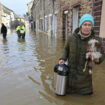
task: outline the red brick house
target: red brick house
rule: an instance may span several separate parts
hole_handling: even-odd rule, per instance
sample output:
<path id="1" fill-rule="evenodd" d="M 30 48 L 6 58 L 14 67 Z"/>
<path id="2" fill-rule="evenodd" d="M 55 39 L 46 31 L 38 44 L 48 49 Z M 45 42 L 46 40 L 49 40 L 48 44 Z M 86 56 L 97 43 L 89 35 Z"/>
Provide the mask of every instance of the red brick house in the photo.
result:
<path id="1" fill-rule="evenodd" d="M 61 7 L 60 14 L 61 18 L 60 16 L 60 21 L 58 25 L 59 25 L 58 28 L 61 35 L 62 33 L 63 38 L 65 38 L 66 39 L 68 35 L 70 35 L 75 29 L 76 28 L 78 27 L 80 17 L 84 14 L 86 13 L 90 13 L 94 16 L 95 22 L 95 24 L 94 29 L 97 36 L 101 35 L 100 34 L 100 28 L 101 22 L 102 12 L 103 0 L 61 0 Z M 62 27 L 59 27 L 60 26 Z"/>
<path id="2" fill-rule="evenodd" d="M 74 30 L 78 27 L 80 17 L 84 14 L 87 13 L 89 13 L 93 15 L 95 20 L 94 31 L 95 29 L 95 34 L 96 36 L 100 36 L 102 39 L 103 45 L 104 45 L 105 45 L 105 33 L 104 29 L 105 25 L 104 27 L 105 23 L 105 1 L 103 0 L 60 0 L 61 2 L 60 1 L 61 5 L 59 19 L 61 21 L 58 21 L 58 34 L 64 38 L 65 39 L 67 39 L 68 35 L 71 35 Z M 105 47 L 103 46 L 104 47 L 105 49 Z"/>

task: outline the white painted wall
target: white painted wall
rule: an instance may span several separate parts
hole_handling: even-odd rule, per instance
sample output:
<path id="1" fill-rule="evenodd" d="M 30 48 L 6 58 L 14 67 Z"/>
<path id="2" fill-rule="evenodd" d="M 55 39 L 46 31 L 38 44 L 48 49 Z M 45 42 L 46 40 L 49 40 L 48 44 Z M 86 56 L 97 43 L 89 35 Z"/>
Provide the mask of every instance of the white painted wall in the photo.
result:
<path id="1" fill-rule="evenodd" d="M 100 32 L 100 37 L 105 38 L 105 0 L 103 0 L 102 11 L 101 19 Z"/>

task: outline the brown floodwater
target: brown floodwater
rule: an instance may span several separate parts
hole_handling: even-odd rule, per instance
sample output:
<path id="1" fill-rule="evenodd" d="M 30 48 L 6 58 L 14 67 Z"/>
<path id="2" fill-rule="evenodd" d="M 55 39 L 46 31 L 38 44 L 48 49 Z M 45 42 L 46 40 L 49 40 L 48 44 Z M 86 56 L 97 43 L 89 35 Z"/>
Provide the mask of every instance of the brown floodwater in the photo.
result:
<path id="1" fill-rule="evenodd" d="M 105 105 L 105 62 L 101 63 L 103 64 L 97 65 L 95 66 L 93 72 L 93 80 L 94 94 L 90 96 L 85 96 L 74 94 L 70 95 L 70 94 L 63 96 L 58 96 L 54 93 L 53 86 L 53 68 L 55 64 L 57 64 L 58 60 L 61 56 L 64 45 L 64 41 L 60 38 L 51 37 L 42 33 L 36 35 L 32 33 L 27 33 L 26 35 L 26 39 L 24 40 L 19 40 L 17 39 L 17 35 L 14 33 L 8 34 L 7 39 L 8 40 L 3 40 L 1 34 L 0 37 L 0 105 Z"/>

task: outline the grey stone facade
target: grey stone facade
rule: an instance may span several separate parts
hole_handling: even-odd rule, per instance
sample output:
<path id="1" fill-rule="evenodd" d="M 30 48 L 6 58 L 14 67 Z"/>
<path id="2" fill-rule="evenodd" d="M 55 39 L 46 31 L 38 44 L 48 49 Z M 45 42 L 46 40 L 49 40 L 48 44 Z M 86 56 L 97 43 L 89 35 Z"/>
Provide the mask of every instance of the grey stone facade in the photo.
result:
<path id="1" fill-rule="evenodd" d="M 36 32 L 43 31 L 49 34 L 53 34 L 51 33 L 56 34 L 57 32 L 57 24 L 58 18 L 57 14 L 59 13 L 59 7 L 60 9 L 59 5 L 60 7 L 59 2 L 59 0 L 34 0 L 34 2 L 31 10 L 32 10 L 33 21 L 35 21 L 32 23 L 35 23 L 35 27 L 34 27 Z"/>

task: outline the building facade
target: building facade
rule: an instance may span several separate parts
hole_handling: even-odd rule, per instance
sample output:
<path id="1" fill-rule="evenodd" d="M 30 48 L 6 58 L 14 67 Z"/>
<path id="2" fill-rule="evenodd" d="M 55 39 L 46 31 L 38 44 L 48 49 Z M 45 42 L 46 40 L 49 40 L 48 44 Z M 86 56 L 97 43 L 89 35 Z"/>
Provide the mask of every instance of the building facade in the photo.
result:
<path id="1" fill-rule="evenodd" d="M 14 20 L 14 12 L 2 4 L 0 2 L 0 23 L 3 23 L 8 27 L 6 28 L 10 28 L 11 24 L 11 21 Z M 0 25 L 1 25 L 2 24 L 0 24 Z"/>
<path id="2" fill-rule="evenodd" d="M 102 8 L 102 2 L 103 4 L 102 0 L 61 0 L 61 10 L 60 8 L 61 12 L 60 13 L 61 17 L 59 22 L 59 26 L 62 26 L 59 29 L 59 33 L 61 34 L 64 39 L 66 39 L 68 35 L 72 34 L 72 33 L 78 26 L 80 17 L 84 14 L 87 13 L 89 13 L 93 15 L 95 20 L 95 25 L 94 27 L 96 35 L 99 35 L 100 31 L 101 14 Z"/>
<path id="3" fill-rule="evenodd" d="M 60 7 L 59 0 L 34 0 L 33 5 L 31 9 L 33 18 L 33 22 L 34 30 L 38 32 L 39 31 L 43 31 L 49 34 L 49 35 L 53 35 L 51 34 L 56 35 L 57 33 L 57 22 L 59 19 L 58 20 L 58 15 Z"/>
<path id="4" fill-rule="evenodd" d="M 34 0 L 33 3 L 31 10 L 33 18 L 34 30 L 37 31 L 43 31 L 48 33 L 51 34 L 53 33 L 53 35 L 56 34 L 56 35 L 65 39 L 67 39 L 68 36 L 72 34 L 74 30 L 78 27 L 80 18 L 83 14 L 88 13 L 92 14 L 94 16 L 95 22 L 94 28 L 96 36 L 98 36 L 102 37 L 103 43 L 104 41 L 105 35 L 104 28 L 105 14 L 104 16 L 105 1 L 103 0 Z"/>
<path id="5" fill-rule="evenodd" d="M 94 17 L 95 23 L 94 28 L 95 34 L 96 36 L 100 36 L 102 40 L 102 43 L 105 50 L 105 33 L 104 29 L 105 17 L 105 1 L 103 0 L 61 0 L 61 5 L 59 19 L 61 20 L 58 23 L 58 25 L 59 29 L 58 27 L 59 33 L 57 34 L 62 36 L 60 37 L 64 37 L 62 38 L 67 39 L 68 35 L 71 35 L 76 28 L 77 28 L 79 24 L 79 20 L 82 15 L 86 13 L 89 13 L 93 15 Z"/>
<path id="6" fill-rule="evenodd" d="M 11 29 L 15 29 L 18 24 L 19 26 L 19 23 L 24 23 L 22 24 L 28 23 L 26 19 L 25 20 L 24 16 L 20 16 L 15 13 L 15 12 L 8 8 L 4 5 L 1 3 L 0 4 L 0 26 L 1 28 L 1 23 L 4 23 L 8 29 L 10 28 Z"/>

